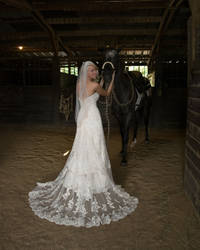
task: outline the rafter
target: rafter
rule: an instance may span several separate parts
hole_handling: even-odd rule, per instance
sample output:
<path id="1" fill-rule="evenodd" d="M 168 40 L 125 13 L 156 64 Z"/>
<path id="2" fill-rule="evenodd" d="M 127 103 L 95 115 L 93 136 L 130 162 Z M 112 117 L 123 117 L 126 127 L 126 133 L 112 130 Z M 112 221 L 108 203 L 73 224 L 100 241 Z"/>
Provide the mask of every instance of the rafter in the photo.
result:
<path id="1" fill-rule="evenodd" d="M 137 38 L 137 36 L 143 36 L 148 38 L 149 35 L 149 39 L 155 35 L 157 30 L 155 29 L 147 29 L 149 30 L 143 29 L 134 30 L 132 29 L 118 29 L 114 30 L 100 29 L 95 31 L 91 30 L 63 31 L 57 32 L 57 37 L 63 37 L 63 39 L 68 37 L 73 38 L 77 37 L 78 40 L 85 40 L 90 38 L 88 37 L 108 37 L 108 39 L 112 39 L 112 36 L 116 36 L 120 37 L 127 38 L 127 39 L 135 36 L 135 41 Z M 13 33 L 15 32 L 4 33 L 0 36 L 0 40 L 5 40 L 10 41 L 18 39 L 18 40 L 40 38 L 48 38 L 48 34 L 43 32 L 30 32 L 26 31 L 28 32 L 19 32 Z M 184 30 L 180 29 L 175 29 L 167 32 L 166 34 L 172 36 L 180 36 L 180 35 L 184 34 Z M 61 40 L 58 41 L 61 43 Z"/>
<path id="2" fill-rule="evenodd" d="M 44 0 L 40 1 L 32 0 L 0 0 L 0 4 L 3 12 L 8 12 L 8 15 L 2 15 L 0 19 L 4 31 L 8 26 L 12 28 L 10 33 L 1 32 L 0 40 L 1 46 L 0 50 L 2 55 L 7 51 L 14 54 L 18 51 L 17 47 L 23 43 L 24 51 L 53 51 L 55 55 L 64 50 L 69 55 L 76 51 L 76 56 L 71 56 L 74 58 L 82 54 L 86 56 L 88 51 L 88 58 L 91 54 L 99 56 L 98 48 L 102 48 L 108 46 L 113 47 L 118 46 L 127 49 L 142 48 L 151 49 L 151 56 L 149 62 L 152 62 L 152 58 L 156 55 L 162 40 L 162 48 L 166 48 L 170 51 L 174 45 L 182 44 L 180 47 L 182 52 L 182 47 L 186 46 L 186 34 L 185 29 L 182 24 L 167 29 L 177 9 L 184 0 L 85 0 L 58 0 L 54 1 L 50 0 Z M 177 19 L 178 23 L 184 15 L 184 23 L 187 18 L 187 11 L 182 11 Z M 40 27 L 35 24 L 39 23 Z M 18 9 L 22 10 L 22 12 L 17 10 Z"/>
<path id="3" fill-rule="evenodd" d="M 31 7 L 26 0 L 16 1 L 18 0 L 0 0 L 0 2 L 5 3 L 3 4 L 13 6 L 17 8 L 29 10 L 31 13 L 32 9 Z"/>
<path id="4" fill-rule="evenodd" d="M 43 17 L 42 17 L 38 11 L 33 11 L 32 13 L 33 17 L 38 23 L 41 27 L 49 33 L 53 46 L 55 55 L 57 56 L 58 52 L 58 40 L 56 36 L 54 31 L 49 24 L 47 24 Z"/>
<path id="5" fill-rule="evenodd" d="M 5 4 L 13 6 L 17 8 L 25 9 L 29 11 L 32 15 L 34 19 L 38 22 L 41 27 L 50 34 L 50 36 L 53 46 L 55 54 L 56 56 L 58 53 L 58 42 L 66 52 L 71 56 L 73 53 L 69 48 L 64 45 L 59 36 L 57 36 L 55 32 L 52 28 L 46 21 L 39 11 L 31 6 L 26 0 L 19 0 L 21 1 L 13 0 L 0 0 L 0 2 L 2 2 Z"/>
<path id="6" fill-rule="evenodd" d="M 118 40 L 112 37 L 113 38 L 109 39 L 110 45 L 117 43 L 118 47 L 122 47 L 125 49 L 143 48 L 144 49 L 146 48 L 151 49 L 151 47 L 153 40 L 149 40 L 137 39 L 135 40 L 131 39 L 127 39 L 122 41 L 118 41 Z M 71 38 L 69 43 L 69 41 L 65 41 L 66 45 L 68 45 L 68 43 L 72 46 L 72 50 L 76 50 L 76 48 L 80 49 L 91 48 L 95 48 L 104 47 L 107 43 L 104 38 L 99 41 L 96 40 L 98 39 L 93 38 L 92 40 L 72 39 Z M 49 45 L 48 40 L 44 41 L 44 40 L 41 41 L 37 39 L 31 40 L 25 40 L 24 38 L 24 49 L 27 48 L 46 48 L 50 49 Z M 176 47 L 182 46 L 186 46 L 185 40 L 180 37 L 175 38 L 177 39 L 172 39 L 168 38 L 163 41 L 162 46 L 168 47 L 172 47 L 176 45 L 178 46 Z M 10 41 L 5 40 L 5 42 L 1 40 L 1 44 L 0 49 L 6 50 L 10 48 L 15 48 L 19 46 L 19 42 L 14 39 Z"/>
<path id="7" fill-rule="evenodd" d="M 184 0 L 179 0 L 177 3 L 176 0 L 171 0 L 168 6 L 165 10 L 161 21 L 159 27 L 153 44 L 152 47 L 149 62 L 148 60 L 148 64 L 149 66 L 151 62 L 155 52 L 156 48 L 158 48 L 161 36 L 166 30 L 176 10 L 182 2 Z M 175 3 L 175 7 L 174 5 Z"/>
<path id="8" fill-rule="evenodd" d="M 153 43 L 150 55 L 150 60 L 148 62 L 149 65 L 150 63 L 154 53 L 154 51 L 157 45 L 158 41 L 160 38 L 161 33 L 164 26 L 164 24 L 166 21 L 166 19 L 168 15 L 170 9 L 173 5 L 176 0 L 171 0 L 168 6 L 165 10 L 161 21 L 156 35 L 155 38 L 154 43 Z"/>
<path id="9" fill-rule="evenodd" d="M 127 15 L 126 17 L 122 16 L 118 16 L 114 17 L 110 16 L 110 17 L 101 16 L 97 17 L 80 17 L 72 18 L 56 17 L 48 18 L 46 19 L 49 24 L 93 24 L 97 23 L 112 24 L 119 24 L 123 23 L 127 24 L 144 23 L 157 23 L 161 21 L 161 17 L 157 16 L 145 16 L 147 17 L 138 16 L 132 17 L 134 16 L 129 16 Z"/>
<path id="10" fill-rule="evenodd" d="M 119 16 L 113 17 L 108 17 L 102 16 L 96 17 L 77 17 L 73 18 L 69 17 L 55 17 L 45 18 L 46 22 L 49 24 L 93 24 L 97 23 L 97 24 L 101 23 L 108 24 L 119 24 L 124 23 L 128 24 L 149 23 L 158 23 L 162 20 L 160 16 L 137 16 L 135 17 L 126 15 L 126 17 Z M 26 18 L 22 17 L 24 18 L 0 18 L 4 23 L 14 24 L 18 23 L 33 22 L 33 19 L 30 17 Z"/>
<path id="11" fill-rule="evenodd" d="M 155 9 L 166 8 L 167 1 L 160 0 L 158 1 L 128 1 L 130 2 L 124 1 L 119 2 L 113 1 L 114 2 L 107 1 L 103 1 L 99 2 L 95 1 L 80 1 L 82 0 L 76 1 L 66 1 L 59 0 L 55 1 L 51 1 L 47 3 L 48 2 L 42 1 L 32 1 L 33 6 L 37 8 L 38 10 L 43 11 L 52 11 L 50 10 L 57 11 L 95 11 L 116 10 L 127 10 L 125 9 L 131 10 L 144 9 L 146 8 L 151 9 Z"/>
<path id="12" fill-rule="evenodd" d="M 177 9 L 184 0 L 179 0 L 176 4 L 174 8 L 172 9 L 168 19 L 165 25 L 163 32 L 165 32 L 167 29 L 169 25 L 169 24 L 171 21 Z"/>

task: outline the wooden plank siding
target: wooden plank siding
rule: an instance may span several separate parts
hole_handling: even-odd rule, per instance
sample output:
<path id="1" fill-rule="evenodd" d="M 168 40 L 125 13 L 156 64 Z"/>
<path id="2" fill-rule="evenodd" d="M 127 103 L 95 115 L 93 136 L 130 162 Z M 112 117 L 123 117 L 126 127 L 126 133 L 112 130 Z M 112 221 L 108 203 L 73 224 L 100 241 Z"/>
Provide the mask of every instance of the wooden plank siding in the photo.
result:
<path id="1" fill-rule="evenodd" d="M 187 130 L 186 134 L 185 153 L 185 162 L 184 181 L 185 189 L 187 193 L 191 198 L 195 208 L 200 215 L 200 75 L 199 73 L 192 76 L 192 80 L 188 87 L 188 94 L 187 117 Z"/>
<path id="2" fill-rule="evenodd" d="M 27 86 L 29 87 L 23 86 L 19 86 L 11 89 L 6 86 L 1 86 L 0 89 L 1 96 L 0 111 L 0 122 L 14 121 L 15 122 L 49 121 L 53 121 L 53 105 L 52 107 L 54 92 L 52 86 Z M 17 98 L 14 92 L 20 93 Z"/>
<path id="3" fill-rule="evenodd" d="M 200 67 L 198 62 L 200 59 L 200 55 L 198 57 L 197 44 L 200 44 L 200 39 L 198 39 L 198 34 L 196 33 L 194 38 L 194 29 L 195 29 L 193 20 L 194 16 L 188 20 L 188 83 L 188 87 L 187 116 L 187 127 L 186 131 L 185 154 L 185 158 L 184 181 L 184 187 L 186 192 L 191 199 L 196 210 L 200 216 L 200 71 Z"/>

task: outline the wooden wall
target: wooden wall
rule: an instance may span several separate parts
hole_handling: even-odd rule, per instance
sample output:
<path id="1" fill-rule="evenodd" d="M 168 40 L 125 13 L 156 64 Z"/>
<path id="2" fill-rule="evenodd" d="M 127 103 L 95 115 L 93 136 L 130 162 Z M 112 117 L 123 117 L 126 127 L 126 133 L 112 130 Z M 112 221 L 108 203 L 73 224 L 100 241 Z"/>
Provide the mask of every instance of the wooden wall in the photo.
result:
<path id="1" fill-rule="evenodd" d="M 0 121 L 3 122 L 50 122 L 55 120 L 59 114 L 59 110 L 58 110 L 60 79 L 59 74 L 59 62 L 52 60 L 47 61 L 43 60 L 33 59 L 23 60 L 19 58 L 15 60 L 9 60 L 5 63 L 1 62 L 0 73 Z"/>
<path id="2" fill-rule="evenodd" d="M 188 194 L 191 198 L 195 207 L 200 215 L 200 70 L 199 72 L 193 73 L 193 77 L 192 82 L 189 83 L 188 90 L 188 96 L 187 119 L 187 132 L 185 150 L 185 172 L 184 177 L 185 189 Z"/>
<path id="3" fill-rule="evenodd" d="M 24 86 L 0 86 L 0 122 L 18 122 L 49 121 L 53 121 L 53 113 L 52 106 L 53 94 L 54 96 L 53 90 L 51 86 L 28 86 L 30 87 Z"/>
<path id="4" fill-rule="evenodd" d="M 196 14 L 195 12 L 198 8 L 193 5 L 194 9 L 192 8 L 193 11 L 192 16 L 188 22 L 188 78 L 188 92 L 187 115 L 187 129 L 185 149 L 185 158 L 184 181 L 185 191 L 191 199 L 199 215 L 200 215 L 200 54 L 198 48 L 200 45 L 200 29 L 196 29 L 198 27 L 200 28 L 200 22 L 195 19 Z M 192 4 L 196 4 L 194 0 Z M 200 10 L 200 3 L 199 7 Z"/>

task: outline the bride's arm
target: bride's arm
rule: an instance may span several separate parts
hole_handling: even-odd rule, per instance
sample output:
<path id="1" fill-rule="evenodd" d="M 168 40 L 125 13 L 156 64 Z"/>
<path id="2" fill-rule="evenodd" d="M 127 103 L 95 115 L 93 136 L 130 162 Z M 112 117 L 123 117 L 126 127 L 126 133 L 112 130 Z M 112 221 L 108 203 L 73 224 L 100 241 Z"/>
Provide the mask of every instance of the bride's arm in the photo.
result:
<path id="1" fill-rule="evenodd" d="M 99 83 L 101 87 L 103 87 L 104 81 L 102 77 L 100 82 L 101 83 Z"/>
<path id="2" fill-rule="evenodd" d="M 103 96 L 109 96 L 111 93 L 114 81 L 115 72 L 113 72 L 112 77 L 111 83 L 109 85 L 108 89 L 106 90 L 103 89 L 100 84 L 97 84 L 95 89 L 97 93 L 98 93 Z"/>

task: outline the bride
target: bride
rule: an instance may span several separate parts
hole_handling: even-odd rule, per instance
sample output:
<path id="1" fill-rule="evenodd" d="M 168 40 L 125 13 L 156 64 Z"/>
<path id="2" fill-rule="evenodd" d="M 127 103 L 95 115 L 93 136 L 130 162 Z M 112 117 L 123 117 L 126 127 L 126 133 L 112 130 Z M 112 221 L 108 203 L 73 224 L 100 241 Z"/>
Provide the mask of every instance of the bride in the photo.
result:
<path id="1" fill-rule="evenodd" d="M 85 227 L 99 226 L 102 224 L 108 224 L 112 221 L 117 221 L 123 218 L 135 210 L 138 204 L 138 198 L 131 196 L 119 185 L 115 185 L 113 180 L 110 162 L 106 147 L 102 123 L 99 111 L 96 105 L 99 95 L 108 96 L 112 90 L 114 79 L 114 73 L 110 84 L 107 90 L 102 89 L 102 80 L 100 85 L 95 81 L 98 73 L 96 65 L 90 61 L 87 61 L 82 64 L 76 86 L 76 104 L 75 117 L 77 125 L 75 139 L 69 156 L 64 167 L 55 180 L 44 183 L 37 183 L 37 185 L 29 194 L 29 204 L 35 214 L 41 218 L 44 218 L 57 224 L 66 225 L 72 225 L 78 227 L 82 226 Z"/>

